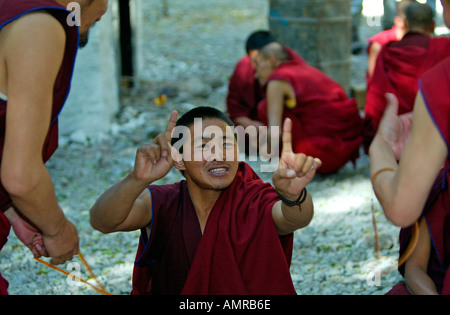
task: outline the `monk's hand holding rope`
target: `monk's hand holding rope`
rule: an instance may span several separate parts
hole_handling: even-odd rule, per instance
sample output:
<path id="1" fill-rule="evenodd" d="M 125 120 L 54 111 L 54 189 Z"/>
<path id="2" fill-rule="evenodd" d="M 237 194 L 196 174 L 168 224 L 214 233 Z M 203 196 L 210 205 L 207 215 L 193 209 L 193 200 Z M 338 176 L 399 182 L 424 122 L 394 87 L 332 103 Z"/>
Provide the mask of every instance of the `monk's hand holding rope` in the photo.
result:
<path id="1" fill-rule="evenodd" d="M 294 153 L 292 147 L 292 122 L 288 117 L 283 124 L 282 145 L 282 152 L 278 168 L 273 175 L 273 182 L 275 187 L 282 196 L 290 200 L 296 200 L 315 175 L 317 170 L 322 164 L 321 160 L 301 153 Z"/>
<path id="2" fill-rule="evenodd" d="M 45 249 L 43 241 L 43 237 L 41 231 L 24 217 L 20 213 L 20 212 L 13 207 L 12 207 L 6 211 L 5 214 L 9 221 L 17 237 L 21 240 L 23 244 L 29 248 L 32 252 L 35 258 L 38 258 L 42 256 L 47 257 L 49 256 Z"/>
<path id="3" fill-rule="evenodd" d="M 178 158 L 177 151 L 170 145 L 172 131 L 175 128 L 178 115 L 176 111 L 172 111 L 165 133 L 158 134 L 151 144 L 143 145 L 137 150 L 133 174 L 137 180 L 142 181 L 147 185 L 165 176 L 173 166 L 174 162 L 173 161 L 174 157 Z"/>

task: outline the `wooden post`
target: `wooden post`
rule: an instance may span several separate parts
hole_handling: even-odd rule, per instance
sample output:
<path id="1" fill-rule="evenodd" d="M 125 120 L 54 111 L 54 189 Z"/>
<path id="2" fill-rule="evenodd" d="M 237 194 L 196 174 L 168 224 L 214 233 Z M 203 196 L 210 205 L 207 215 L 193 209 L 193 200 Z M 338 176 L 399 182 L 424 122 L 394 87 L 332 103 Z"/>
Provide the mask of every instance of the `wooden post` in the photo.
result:
<path id="1" fill-rule="evenodd" d="M 121 72 L 122 76 L 129 77 L 134 77 L 134 69 L 133 62 L 134 58 L 133 51 L 133 33 L 131 25 L 130 14 L 130 9 L 129 0 L 119 0 L 119 6 L 120 28 L 120 41 L 121 63 Z"/>
<path id="2" fill-rule="evenodd" d="M 270 0 L 270 10 L 269 21 L 270 31 L 279 42 L 295 50 L 311 65 L 321 70 L 339 83 L 348 93 L 350 89 L 351 41 L 351 25 L 350 0 Z"/>

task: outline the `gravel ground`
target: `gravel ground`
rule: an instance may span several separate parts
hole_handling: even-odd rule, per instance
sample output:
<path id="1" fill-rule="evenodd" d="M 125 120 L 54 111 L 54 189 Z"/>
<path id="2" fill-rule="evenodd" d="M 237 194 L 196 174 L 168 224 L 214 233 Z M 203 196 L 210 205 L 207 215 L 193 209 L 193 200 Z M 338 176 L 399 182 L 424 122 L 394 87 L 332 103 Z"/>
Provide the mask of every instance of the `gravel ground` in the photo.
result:
<path id="1" fill-rule="evenodd" d="M 139 236 L 138 232 L 103 235 L 89 227 L 89 210 L 99 195 L 111 185 L 121 179 L 131 170 L 137 146 L 149 140 L 164 128 L 169 112 L 174 109 L 184 112 L 197 105 L 212 105 L 224 110 L 227 82 L 236 62 L 244 52 L 243 47 L 246 37 L 254 30 L 267 27 L 267 0 L 245 0 L 188 1 L 170 0 L 170 17 L 162 18 L 157 3 L 148 1 L 143 13 L 148 24 L 145 33 L 145 68 L 132 91 L 123 88 L 122 101 L 123 108 L 107 139 L 90 139 L 80 143 L 67 138 L 61 140 L 61 147 L 48 164 L 60 202 L 66 214 L 78 227 L 81 251 L 109 292 L 116 294 L 128 294 L 131 289 L 131 275 Z M 324 177 L 319 175 L 309 186 L 315 205 L 315 217 L 308 227 L 296 232 L 291 272 L 298 294 L 313 295 L 377 295 L 386 293 L 401 278 L 395 268 L 398 250 L 398 228 L 387 222 L 373 193 L 369 178 L 368 157 L 362 154 L 356 165 L 348 164 L 336 174 Z M 11 232 L 8 243 L 0 254 L 0 270 L 10 283 L 9 293 L 13 295 L 26 294 L 34 295 L 97 294 L 91 288 L 67 283 L 65 276 L 33 260 L 31 254 Z M 363 82 L 366 63 L 366 55 L 352 56 L 352 83 Z M 152 100 L 162 88 L 169 88 L 169 101 L 165 106 L 156 107 Z M 381 252 L 375 253 L 375 237 L 372 213 L 376 216 Z M 380 29 L 362 24 L 361 32 L 364 37 L 376 33 Z M 172 171 L 161 183 L 169 183 L 180 179 L 178 172 Z M 270 173 L 260 173 L 264 180 L 271 181 Z M 81 277 L 88 278 L 86 270 L 81 265 Z M 259 171 L 260 161 L 252 161 L 255 170 Z"/>

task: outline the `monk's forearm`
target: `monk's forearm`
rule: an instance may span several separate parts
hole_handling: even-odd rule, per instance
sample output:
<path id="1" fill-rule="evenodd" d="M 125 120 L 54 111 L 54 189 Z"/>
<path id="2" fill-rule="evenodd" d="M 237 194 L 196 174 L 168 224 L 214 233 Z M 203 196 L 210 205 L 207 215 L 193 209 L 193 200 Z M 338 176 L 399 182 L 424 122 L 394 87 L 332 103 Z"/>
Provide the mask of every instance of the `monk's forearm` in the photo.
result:
<path id="1" fill-rule="evenodd" d="M 292 232 L 296 230 L 307 226 L 311 221 L 313 217 L 314 212 L 314 208 L 312 198 L 308 192 L 305 201 L 299 206 L 296 205 L 291 207 L 286 205 L 287 204 L 282 203 L 282 212 L 287 224 L 292 228 Z"/>
<path id="2" fill-rule="evenodd" d="M 438 292 L 436 288 L 435 284 L 431 278 L 427 274 L 424 270 L 416 266 L 410 267 L 406 269 L 405 277 L 405 281 L 409 291 L 415 295 L 438 295 Z"/>
<path id="3" fill-rule="evenodd" d="M 314 212 L 314 208 L 312 198 L 308 192 L 305 200 L 299 207 L 298 205 L 290 206 L 287 205 L 281 201 L 277 202 L 274 207 L 274 221 L 279 235 L 287 235 L 292 233 L 299 229 L 307 226 L 311 221 L 313 217 Z M 284 196 L 290 200 L 296 200 L 299 196 L 293 197 Z M 277 215 L 278 212 L 281 215 Z"/>
<path id="4" fill-rule="evenodd" d="M 373 141 L 370 148 L 370 174 L 374 191 L 384 211 L 387 218 L 397 225 L 402 220 L 396 212 L 401 209 L 396 205 L 398 187 L 397 182 L 398 178 L 397 175 L 398 164 L 395 157 L 395 154 L 390 145 L 382 139 L 376 136 Z"/>
<path id="5" fill-rule="evenodd" d="M 114 185 L 102 194 L 90 211 L 90 215 L 91 225 L 96 229 L 104 233 L 108 233 L 117 231 L 117 227 L 127 219 L 137 199 L 147 186 L 147 184 L 137 180 L 130 174 L 120 182 Z"/>
<path id="6" fill-rule="evenodd" d="M 5 176 L 2 176 L 6 188 L 15 206 L 19 209 L 21 213 L 37 226 L 45 236 L 54 236 L 59 232 L 63 223 L 66 219 L 62 210 L 58 204 L 51 178 L 44 164 L 35 166 L 31 171 L 24 172 L 29 175 L 27 179 L 23 179 L 19 176 L 11 177 L 16 179 L 12 180 L 8 179 L 7 171 Z"/>

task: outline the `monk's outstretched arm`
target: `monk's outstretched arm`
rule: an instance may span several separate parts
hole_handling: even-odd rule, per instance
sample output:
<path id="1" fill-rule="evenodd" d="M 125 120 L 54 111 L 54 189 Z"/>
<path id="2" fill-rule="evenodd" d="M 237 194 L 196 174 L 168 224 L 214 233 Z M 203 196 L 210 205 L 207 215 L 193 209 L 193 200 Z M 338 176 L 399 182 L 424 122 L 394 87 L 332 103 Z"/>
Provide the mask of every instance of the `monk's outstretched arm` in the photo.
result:
<path id="1" fill-rule="evenodd" d="M 146 184 L 135 179 L 131 173 L 120 182 L 114 185 L 102 194 L 90 211 L 91 216 L 90 220 L 93 228 L 100 231 L 105 234 L 120 231 L 130 231 L 142 228 L 150 222 L 151 218 L 151 200 L 149 193 L 146 189 Z"/>
<path id="2" fill-rule="evenodd" d="M 91 217 L 91 225 L 96 229 L 104 233 L 109 233 L 119 231 L 127 231 L 136 230 L 144 227 L 150 223 L 151 217 L 151 198 L 149 193 L 146 188 L 152 183 L 167 175 L 174 163 L 172 156 L 172 148 L 169 141 L 172 132 L 175 126 L 178 114 L 174 110 L 171 115 L 165 132 L 158 135 L 151 144 L 141 146 L 137 151 L 135 161 L 134 168 L 127 177 L 107 190 L 97 201 L 90 211 Z"/>

